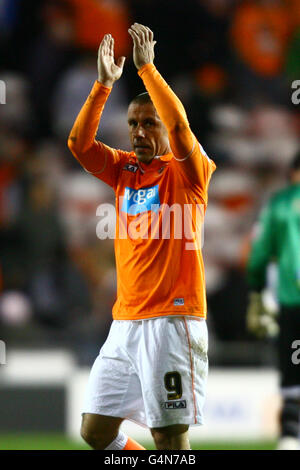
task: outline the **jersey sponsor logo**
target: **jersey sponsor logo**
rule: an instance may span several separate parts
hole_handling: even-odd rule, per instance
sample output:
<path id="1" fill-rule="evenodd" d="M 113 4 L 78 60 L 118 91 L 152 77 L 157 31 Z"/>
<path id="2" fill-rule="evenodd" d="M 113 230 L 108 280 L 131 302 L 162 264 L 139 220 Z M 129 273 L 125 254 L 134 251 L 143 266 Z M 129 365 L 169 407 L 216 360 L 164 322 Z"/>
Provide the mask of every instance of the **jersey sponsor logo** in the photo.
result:
<path id="1" fill-rule="evenodd" d="M 156 186 L 136 190 L 129 187 L 125 187 L 124 198 L 123 196 L 122 212 L 128 213 L 130 215 L 136 215 L 143 212 L 152 211 L 157 212 L 160 206 L 159 189 L 158 185 L 154 185 Z"/>
<path id="2" fill-rule="evenodd" d="M 164 408 L 167 409 L 181 409 L 186 408 L 186 400 L 179 400 L 175 401 L 172 401 L 164 402 Z"/>
<path id="3" fill-rule="evenodd" d="M 127 163 L 123 168 L 123 170 L 125 170 L 135 173 L 138 169 L 138 165 Z"/>
<path id="4" fill-rule="evenodd" d="M 175 298 L 174 301 L 174 306 L 183 306 L 184 304 L 184 298 Z"/>

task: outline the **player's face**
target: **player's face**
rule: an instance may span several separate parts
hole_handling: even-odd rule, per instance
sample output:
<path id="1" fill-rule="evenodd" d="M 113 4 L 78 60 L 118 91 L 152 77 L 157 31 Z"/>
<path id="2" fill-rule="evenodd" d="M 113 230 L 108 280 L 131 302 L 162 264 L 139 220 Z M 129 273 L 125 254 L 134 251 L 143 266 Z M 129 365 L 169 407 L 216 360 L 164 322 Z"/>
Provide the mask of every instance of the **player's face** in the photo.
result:
<path id="1" fill-rule="evenodd" d="M 128 119 L 129 133 L 132 147 L 139 161 L 146 163 L 150 163 L 155 156 L 159 156 L 167 154 L 169 151 L 169 142 L 166 128 L 160 119 L 152 103 L 141 104 L 135 103 L 131 103 L 128 109 Z"/>

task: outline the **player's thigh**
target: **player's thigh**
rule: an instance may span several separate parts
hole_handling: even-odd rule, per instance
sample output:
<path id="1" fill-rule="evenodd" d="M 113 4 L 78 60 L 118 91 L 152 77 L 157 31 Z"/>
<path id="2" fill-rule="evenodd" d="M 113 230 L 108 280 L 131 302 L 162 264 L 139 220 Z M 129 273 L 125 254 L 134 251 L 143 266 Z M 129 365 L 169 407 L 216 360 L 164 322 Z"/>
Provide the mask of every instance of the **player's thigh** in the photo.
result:
<path id="1" fill-rule="evenodd" d="M 82 416 L 81 430 L 81 434 L 83 438 L 87 441 L 93 439 L 103 439 L 104 435 L 110 442 L 117 436 L 120 426 L 124 418 L 113 417 L 95 414 L 89 413 L 84 413 Z"/>

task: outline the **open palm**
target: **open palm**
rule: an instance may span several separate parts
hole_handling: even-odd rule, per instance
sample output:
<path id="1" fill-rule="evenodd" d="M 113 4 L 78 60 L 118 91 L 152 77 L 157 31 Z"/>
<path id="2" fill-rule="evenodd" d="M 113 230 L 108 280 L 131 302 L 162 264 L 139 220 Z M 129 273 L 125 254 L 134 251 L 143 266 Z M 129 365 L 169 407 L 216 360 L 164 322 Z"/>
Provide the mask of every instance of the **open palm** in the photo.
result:
<path id="1" fill-rule="evenodd" d="M 125 60 L 125 57 L 120 57 L 115 64 L 114 53 L 114 39 L 110 34 L 106 34 L 100 44 L 98 52 L 98 79 L 104 86 L 111 87 L 113 83 L 121 77 Z"/>

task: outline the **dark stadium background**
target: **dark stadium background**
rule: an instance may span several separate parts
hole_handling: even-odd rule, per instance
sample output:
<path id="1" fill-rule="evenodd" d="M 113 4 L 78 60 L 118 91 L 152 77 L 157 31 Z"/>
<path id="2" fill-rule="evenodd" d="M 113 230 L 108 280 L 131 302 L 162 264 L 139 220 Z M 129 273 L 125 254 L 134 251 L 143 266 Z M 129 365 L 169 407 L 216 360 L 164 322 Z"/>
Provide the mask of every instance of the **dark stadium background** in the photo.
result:
<path id="1" fill-rule="evenodd" d="M 114 89 L 104 113 L 100 137 L 106 144 L 129 150 L 125 109 L 129 100 L 143 90 L 131 58 L 131 40 L 127 32 L 128 26 L 134 21 L 149 25 L 157 39 L 155 64 L 185 105 L 192 129 L 208 154 L 216 162 L 218 169 L 211 182 L 205 228 L 204 256 L 206 269 L 211 370 L 276 370 L 275 340 L 259 341 L 247 332 L 245 322 L 248 291 L 245 270 L 253 226 L 259 210 L 273 191 L 285 184 L 288 165 L 299 144 L 299 107 L 292 103 L 292 82 L 300 77 L 300 12 L 297 0 L 77 0 L 1 0 L 0 5 L 0 79 L 6 84 L 6 104 L 0 104 L 0 339 L 6 343 L 6 364 L 0 367 L 0 448 L 81 448 L 82 444 L 70 441 L 67 436 L 67 392 L 61 381 L 25 379 L 34 375 L 29 361 L 31 353 L 44 358 L 43 369 L 47 379 L 47 358 L 53 359 L 55 352 L 65 352 L 76 368 L 88 370 L 106 338 L 111 321 L 111 310 L 115 296 L 115 270 L 112 240 L 100 241 L 96 236 L 96 209 L 100 203 L 114 201 L 113 193 L 105 184 L 85 174 L 67 148 L 66 140 L 75 118 L 95 79 L 98 44 L 106 32 L 115 36 L 116 56 L 126 55 L 127 59 L 123 76 Z M 14 380 L 7 381 L 12 357 L 24 359 L 29 354 L 21 381 L 17 358 L 14 363 Z M 219 442 L 204 444 L 200 439 L 195 446 L 218 448 Z M 260 442 L 242 445 L 272 447 L 273 443 Z M 270 287 L 274 281 L 270 270 Z"/>

